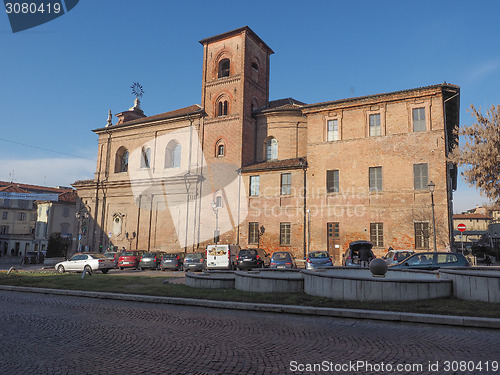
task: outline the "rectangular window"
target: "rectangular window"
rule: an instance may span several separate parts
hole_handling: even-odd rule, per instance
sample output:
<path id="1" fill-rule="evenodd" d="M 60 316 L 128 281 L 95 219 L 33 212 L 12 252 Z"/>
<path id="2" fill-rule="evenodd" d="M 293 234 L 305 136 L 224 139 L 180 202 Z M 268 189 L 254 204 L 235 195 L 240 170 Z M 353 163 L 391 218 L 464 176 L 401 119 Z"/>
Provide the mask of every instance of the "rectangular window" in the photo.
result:
<path id="1" fill-rule="evenodd" d="M 257 222 L 250 222 L 249 224 L 249 228 L 248 243 L 251 244 L 258 244 L 259 242 L 259 223 Z"/>
<path id="2" fill-rule="evenodd" d="M 19 221 L 24 221 L 26 218 L 26 213 L 22 212 L 19 212 L 19 213 L 18 217 Z"/>
<path id="3" fill-rule="evenodd" d="M 257 196 L 259 195 L 260 181 L 260 176 L 250 176 L 250 196 Z"/>
<path id="4" fill-rule="evenodd" d="M 69 208 L 68 206 L 64 206 L 63 209 L 63 217 L 68 217 L 69 215 Z"/>
<path id="5" fill-rule="evenodd" d="M 417 190 L 424 190 L 428 189 L 428 164 L 426 163 L 423 163 L 419 164 L 415 164 L 413 165 L 414 173 L 414 189 Z"/>
<path id="6" fill-rule="evenodd" d="M 413 131 L 416 132 L 422 132 L 426 131 L 425 114 L 425 108 L 414 108 L 412 111 L 413 127 Z"/>
<path id="7" fill-rule="evenodd" d="M 382 167 L 370 167 L 369 170 L 369 190 L 372 191 L 381 191 L 382 189 Z"/>
<path id="8" fill-rule="evenodd" d="M 8 234 L 9 232 L 9 226 L 3 225 L 1 226 L 0 227 L 0 234 Z"/>
<path id="9" fill-rule="evenodd" d="M 8 218 L 8 211 L 3 211 L 2 215 L 2 219 L 5 220 L 9 219 Z"/>
<path id="10" fill-rule="evenodd" d="M 327 179 L 326 183 L 327 187 L 327 192 L 330 193 L 335 192 L 339 192 L 339 170 L 327 170 Z"/>
<path id="11" fill-rule="evenodd" d="M 383 223 L 370 223 L 370 239 L 371 241 L 374 245 L 374 247 L 384 247 L 383 238 Z"/>
<path id="12" fill-rule="evenodd" d="M 328 120 L 327 123 L 327 141 L 335 141 L 340 140 L 340 135 L 338 127 L 338 121 L 339 120 L 336 119 L 332 120 Z"/>
<path id="13" fill-rule="evenodd" d="M 283 246 L 290 246 L 291 242 L 291 223 L 280 223 L 280 245 Z"/>
<path id="14" fill-rule="evenodd" d="M 291 193 L 291 173 L 283 173 L 285 174 L 281 174 L 281 195 L 290 195 Z"/>
<path id="15" fill-rule="evenodd" d="M 416 222 L 414 223 L 415 233 L 415 249 L 429 249 L 429 223 L 425 222 Z"/>
<path id="16" fill-rule="evenodd" d="M 370 115 L 369 116 L 369 135 L 370 137 L 375 136 L 380 136 L 381 134 L 381 125 L 380 114 L 372 114 Z"/>
<path id="17" fill-rule="evenodd" d="M 215 200 L 216 206 L 217 208 L 221 208 L 222 206 L 222 196 L 216 196 L 216 202 Z"/>

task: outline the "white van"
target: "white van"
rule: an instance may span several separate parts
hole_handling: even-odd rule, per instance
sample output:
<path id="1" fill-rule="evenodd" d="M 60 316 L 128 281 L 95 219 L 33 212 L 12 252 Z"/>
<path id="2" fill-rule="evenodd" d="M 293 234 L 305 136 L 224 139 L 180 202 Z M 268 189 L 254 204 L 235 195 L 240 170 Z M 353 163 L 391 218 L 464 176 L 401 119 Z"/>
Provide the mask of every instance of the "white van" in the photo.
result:
<path id="1" fill-rule="evenodd" d="M 236 269 L 236 257 L 239 253 L 240 247 L 239 245 L 234 245 L 221 244 L 217 245 L 208 245 L 206 249 L 206 269 L 225 269 L 232 270 Z"/>

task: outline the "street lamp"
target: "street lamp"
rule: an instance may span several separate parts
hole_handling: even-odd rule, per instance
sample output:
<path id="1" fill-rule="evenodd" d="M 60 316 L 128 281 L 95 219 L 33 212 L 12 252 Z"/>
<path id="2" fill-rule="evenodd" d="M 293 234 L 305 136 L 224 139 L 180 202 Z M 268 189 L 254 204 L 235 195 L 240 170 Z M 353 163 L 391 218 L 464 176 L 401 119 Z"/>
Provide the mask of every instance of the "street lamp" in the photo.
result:
<path id="1" fill-rule="evenodd" d="M 216 245 L 219 241 L 219 237 L 218 218 L 218 211 L 219 207 L 215 201 L 212 201 L 211 206 L 215 214 L 216 218 L 216 224 L 214 234 L 214 242 Z"/>
<path id="2" fill-rule="evenodd" d="M 129 250 L 131 250 L 131 245 L 132 241 L 136 238 L 136 232 L 134 231 L 130 237 L 128 232 L 125 233 L 126 238 L 129 242 Z"/>
<path id="3" fill-rule="evenodd" d="M 433 230 L 433 237 L 434 247 L 434 251 L 437 252 L 436 237 L 435 218 L 434 199 L 434 194 L 435 186 L 436 186 L 431 180 L 430 183 L 428 185 L 429 190 L 431 194 L 431 204 L 432 210 Z"/>
<path id="4" fill-rule="evenodd" d="M 81 250 L 81 242 L 82 236 L 86 233 L 87 229 L 86 224 L 87 218 L 88 220 L 89 215 L 85 208 L 83 206 L 79 211 L 75 213 L 75 216 L 78 221 L 78 232 L 77 251 L 80 252 Z"/>

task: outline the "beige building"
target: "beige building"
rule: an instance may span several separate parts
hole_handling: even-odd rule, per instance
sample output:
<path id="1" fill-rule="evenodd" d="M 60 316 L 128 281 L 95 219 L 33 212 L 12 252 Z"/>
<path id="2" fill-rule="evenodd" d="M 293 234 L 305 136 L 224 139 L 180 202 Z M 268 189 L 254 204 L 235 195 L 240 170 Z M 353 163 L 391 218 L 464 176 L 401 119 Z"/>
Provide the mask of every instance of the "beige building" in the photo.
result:
<path id="1" fill-rule="evenodd" d="M 0 181 L 0 238 L 0 249 L 3 255 L 23 255 L 30 251 L 47 251 L 48 240 L 51 234 L 57 232 L 67 241 L 69 253 L 77 250 L 73 234 L 76 236 L 76 226 L 77 222 L 75 217 L 76 193 L 72 188 L 56 188 L 25 184 Z"/>
<path id="2" fill-rule="evenodd" d="M 452 132 L 459 124 L 460 87 L 445 83 L 419 88 L 308 105 L 293 98 L 269 101 L 270 48 L 248 26 L 199 41 L 204 48 L 201 104 L 147 117 L 142 111 L 138 99 L 130 110 L 117 114 L 119 121 L 93 130 L 99 136 L 97 169 L 94 179 L 74 182 L 80 201 L 80 209 L 89 214 L 89 230 L 81 242 L 93 250 L 111 245 L 144 250 L 195 251 L 212 242 L 218 233 L 223 243 L 237 243 L 244 247 L 262 247 L 269 251 L 287 250 L 302 258 L 309 250 L 328 250 L 337 261 L 350 241 L 364 239 L 374 241 L 376 253 L 382 253 L 390 246 L 396 249 L 432 250 L 432 218 L 431 195 L 428 185 L 432 180 L 436 187 L 434 193 L 437 247 L 443 250 L 452 240 L 452 192 L 456 187 L 456 168 L 447 162 L 447 154 L 456 142 Z"/>

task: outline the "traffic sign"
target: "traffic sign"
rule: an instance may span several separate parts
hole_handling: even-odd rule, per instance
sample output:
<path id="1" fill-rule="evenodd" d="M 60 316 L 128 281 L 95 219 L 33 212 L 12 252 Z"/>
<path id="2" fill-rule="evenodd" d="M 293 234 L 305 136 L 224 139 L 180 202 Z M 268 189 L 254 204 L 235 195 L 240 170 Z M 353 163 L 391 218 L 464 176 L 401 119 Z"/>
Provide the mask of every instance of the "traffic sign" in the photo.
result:
<path id="1" fill-rule="evenodd" d="M 464 232 L 466 229 L 466 225 L 462 223 L 460 223 L 457 227 L 457 228 L 460 232 Z"/>

